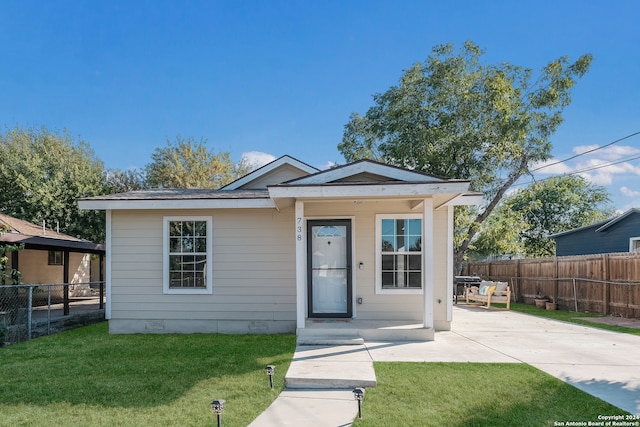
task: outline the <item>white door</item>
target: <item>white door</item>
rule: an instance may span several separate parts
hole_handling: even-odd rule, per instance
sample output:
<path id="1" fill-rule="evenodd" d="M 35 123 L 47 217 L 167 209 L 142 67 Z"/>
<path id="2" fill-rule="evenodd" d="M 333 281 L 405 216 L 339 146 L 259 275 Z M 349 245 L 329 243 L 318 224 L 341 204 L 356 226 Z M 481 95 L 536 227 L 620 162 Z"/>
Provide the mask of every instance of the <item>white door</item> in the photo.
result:
<path id="1" fill-rule="evenodd" d="M 309 317 L 351 317 L 352 312 L 351 297 L 351 220 L 313 220 L 308 222 L 308 258 L 309 272 L 308 277 L 309 293 Z"/>

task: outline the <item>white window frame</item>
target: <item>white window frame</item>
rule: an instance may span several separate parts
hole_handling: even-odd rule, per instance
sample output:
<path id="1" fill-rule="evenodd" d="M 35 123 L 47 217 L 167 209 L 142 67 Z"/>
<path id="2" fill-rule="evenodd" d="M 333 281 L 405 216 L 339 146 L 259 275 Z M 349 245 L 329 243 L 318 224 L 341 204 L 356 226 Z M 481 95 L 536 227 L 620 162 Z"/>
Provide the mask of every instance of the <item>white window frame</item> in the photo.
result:
<path id="1" fill-rule="evenodd" d="M 639 250 L 634 250 L 634 243 L 640 241 L 640 237 L 631 237 L 630 240 L 629 248 L 629 252 L 636 253 L 636 252 L 640 252 L 640 248 L 637 249 Z"/>
<path id="2" fill-rule="evenodd" d="M 410 295 L 413 294 L 423 294 L 425 273 L 424 270 L 424 258 L 425 254 L 424 247 L 424 217 L 420 214 L 376 214 L 375 235 L 375 290 L 376 294 Z M 382 219 L 420 219 L 423 225 L 421 229 L 422 235 L 421 268 L 422 272 L 421 277 L 421 288 L 405 288 L 387 289 L 382 287 Z"/>
<path id="3" fill-rule="evenodd" d="M 163 219 L 163 288 L 164 294 L 212 294 L 213 288 L 213 282 L 212 278 L 213 268 L 213 221 L 211 216 L 165 216 Z M 206 250 L 207 263 L 206 264 L 206 284 L 205 288 L 170 288 L 169 259 L 169 224 L 173 221 L 205 221 L 207 229 Z"/>

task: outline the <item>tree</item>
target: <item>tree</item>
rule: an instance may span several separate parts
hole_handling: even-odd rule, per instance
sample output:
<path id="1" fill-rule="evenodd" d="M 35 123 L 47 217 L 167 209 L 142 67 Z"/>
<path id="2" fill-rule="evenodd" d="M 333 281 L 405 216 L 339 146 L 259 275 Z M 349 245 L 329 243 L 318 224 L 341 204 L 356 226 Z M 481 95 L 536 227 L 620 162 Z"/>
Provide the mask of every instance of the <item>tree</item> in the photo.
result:
<path id="1" fill-rule="evenodd" d="M 22 245 L 5 244 L 0 241 L 0 285 L 13 284 L 20 284 L 22 275 L 18 270 L 8 266 L 9 259 L 8 254 L 21 250 L 25 247 Z M 2 224 L 0 224 L 0 236 L 9 231 L 10 231 L 9 227 Z M 0 346 L 4 340 L 0 339 Z"/>
<path id="2" fill-rule="evenodd" d="M 342 142 L 337 146 L 347 161 L 370 158 L 446 178 L 471 179 L 471 190 L 484 192 L 485 198 L 483 207 L 475 211 L 456 241 L 455 260 L 458 270 L 480 226 L 489 216 L 512 185 L 527 172 L 532 164 L 548 159 L 551 154 L 550 137 L 562 122 L 562 110 L 570 104 L 570 93 L 577 79 L 587 72 L 592 61 L 592 55 L 584 55 L 571 64 L 566 56 L 550 62 L 534 79 L 532 70 L 507 63 L 483 64 L 481 60 L 484 51 L 468 40 L 457 53 L 451 44 L 435 46 L 425 62 L 416 64 L 404 72 L 398 85 L 390 88 L 384 93 L 374 95 L 374 104 L 363 117 L 355 112 L 345 126 Z"/>
<path id="3" fill-rule="evenodd" d="M 549 238 L 549 235 L 593 224 L 613 216 L 613 210 L 608 208 L 609 194 L 604 187 L 592 185 L 584 177 L 568 175 L 550 178 L 534 184 L 507 197 L 501 207 L 496 210 L 496 217 L 504 216 L 517 218 L 519 223 L 519 239 L 522 243 L 525 254 L 529 257 L 539 257 L 555 255 L 555 241 Z M 480 237 L 484 236 L 481 231 Z"/>
<path id="4" fill-rule="evenodd" d="M 236 164 L 232 163 L 229 151 L 216 154 L 206 148 L 207 140 L 202 138 L 198 143 L 190 136 L 187 140 L 177 135 L 175 144 L 168 140 L 165 148 L 157 148 L 152 155 L 152 162 L 145 167 L 147 187 L 178 188 L 218 188 L 249 172 L 250 166 L 243 160 Z"/>
<path id="5" fill-rule="evenodd" d="M 106 183 L 107 193 L 123 193 L 125 192 L 141 190 L 146 188 L 146 181 L 144 173 L 138 170 L 129 170 L 123 171 L 115 169 L 107 170 L 106 177 Z"/>
<path id="6" fill-rule="evenodd" d="M 70 235 L 77 236 L 94 241 L 103 241 L 105 226 L 104 213 L 95 211 L 79 211 L 77 204 L 77 198 L 106 194 L 103 163 L 96 159 L 93 152 L 85 141 L 76 141 L 66 133 L 52 133 L 44 127 L 40 129 L 24 129 L 17 127 L 0 136 L 0 212 L 31 222 L 39 224 L 45 221 L 49 227 L 59 227 L 60 231 Z"/>

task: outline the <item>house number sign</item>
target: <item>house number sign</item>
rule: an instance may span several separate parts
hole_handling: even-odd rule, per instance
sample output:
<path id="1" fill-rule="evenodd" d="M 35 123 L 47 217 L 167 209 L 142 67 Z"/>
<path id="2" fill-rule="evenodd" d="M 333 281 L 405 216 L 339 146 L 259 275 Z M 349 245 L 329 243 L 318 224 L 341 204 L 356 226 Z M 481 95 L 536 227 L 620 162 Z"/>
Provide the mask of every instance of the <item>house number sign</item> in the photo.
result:
<path id="1" fill-rule="evenodd" d="M 302 217 L 297 217 L 296 220 L 296 240 L 298 241 L 302 241 Z"/>

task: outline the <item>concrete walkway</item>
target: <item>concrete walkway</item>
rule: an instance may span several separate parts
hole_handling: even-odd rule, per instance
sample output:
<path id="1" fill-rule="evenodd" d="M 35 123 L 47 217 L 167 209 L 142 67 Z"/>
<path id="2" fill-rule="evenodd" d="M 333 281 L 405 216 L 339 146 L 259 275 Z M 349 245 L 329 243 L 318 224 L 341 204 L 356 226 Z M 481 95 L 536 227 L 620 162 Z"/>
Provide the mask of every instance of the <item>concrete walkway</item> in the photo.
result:
<path id="1" fill-rule="evenodd" d="M 488 310 L 476 307 L 455 306 L 452 331 L 437 332 L 433 342 L 368 342 L 359 346 L 298 346 L 286 379 L 287 388 L 266 411 L 252 423 L 251 427 L 262 427 L 296 425 L 321 426 L 349 426 L 357 414 L 357 406 L 351 391 L 354 386 L 370 386 L 375 380 L 373 361 L 400 362 L 456 362 L 527 363 L 605 401 L 633 414 L 640 414 L 640 337 L 555 321 L 503 310 Z"/>

